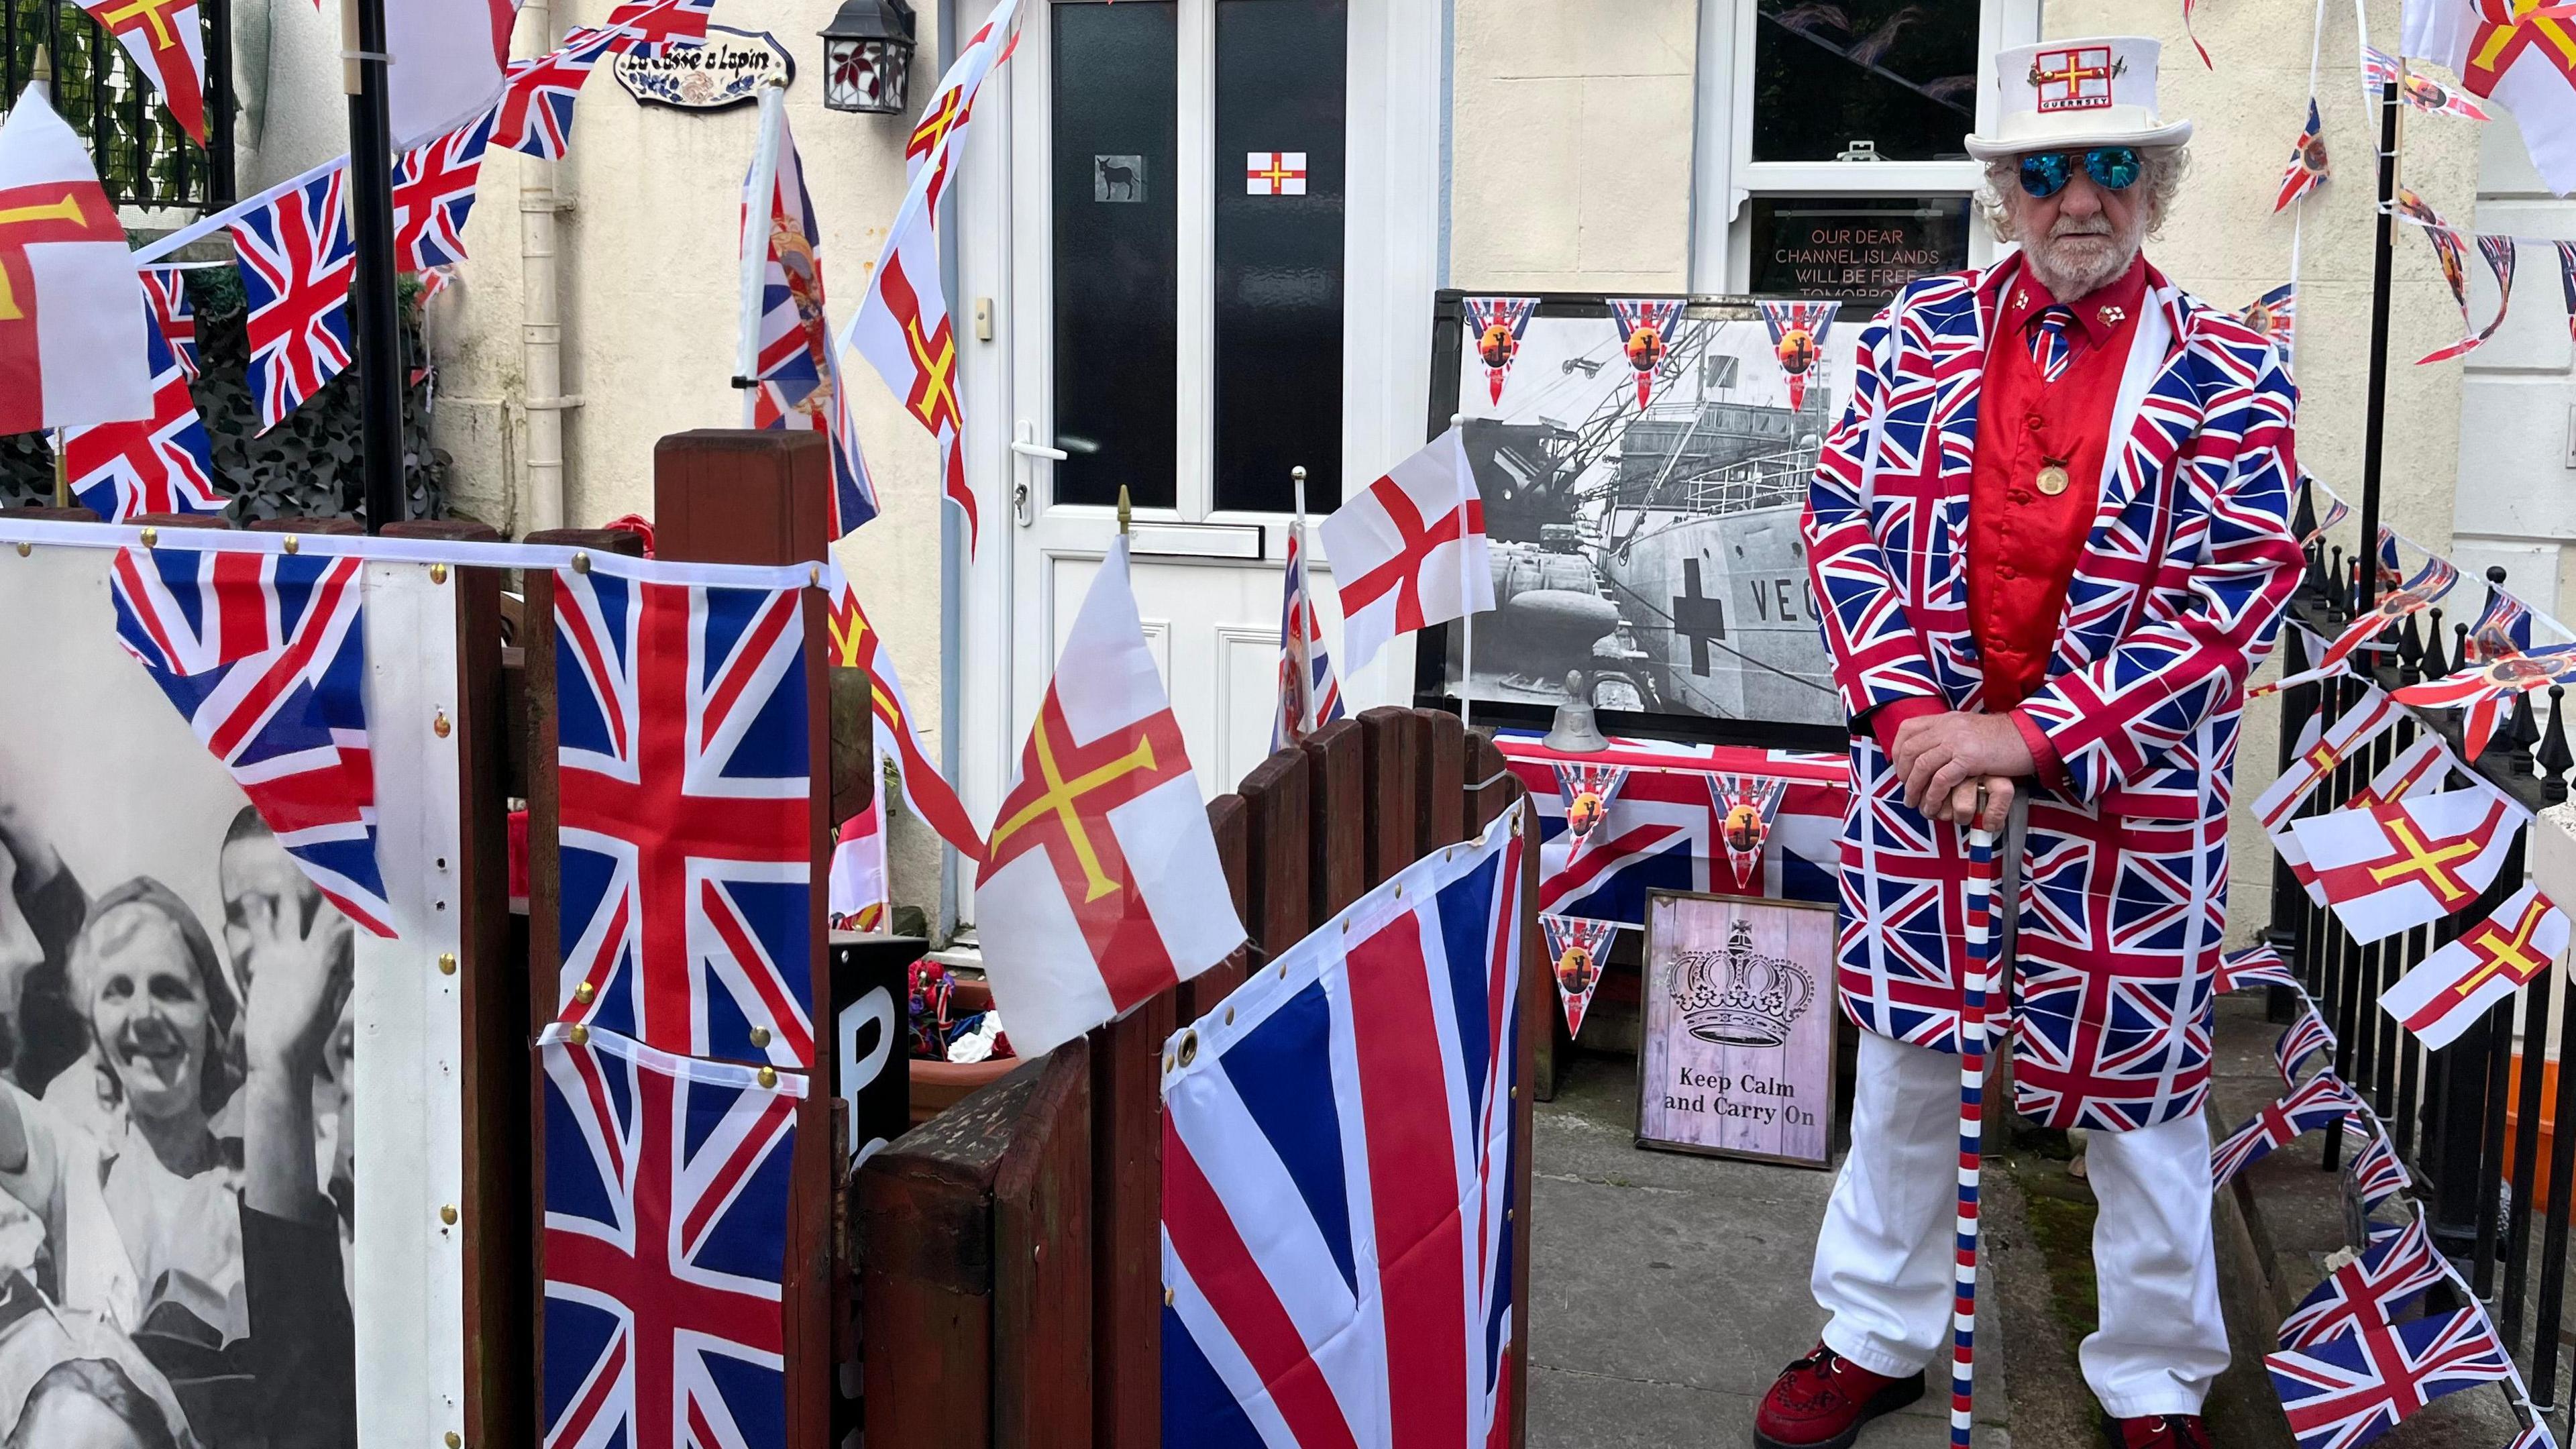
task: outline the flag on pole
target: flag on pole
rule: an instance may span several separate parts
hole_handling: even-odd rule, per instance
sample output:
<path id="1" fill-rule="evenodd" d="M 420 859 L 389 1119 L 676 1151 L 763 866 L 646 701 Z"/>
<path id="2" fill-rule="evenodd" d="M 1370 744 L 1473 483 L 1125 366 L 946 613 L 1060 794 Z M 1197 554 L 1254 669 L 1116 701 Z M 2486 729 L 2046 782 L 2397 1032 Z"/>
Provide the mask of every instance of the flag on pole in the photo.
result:
<path id="1" fill-rule="evenodd" d="M 538 1036 L 544 1108 L 542 1382 L 543 1443 L 557 1447 L 622 1445 L 624 1449 L 749 1449 L 788 1441 L 783 1292 L 797 1104 L 809 1089 L 803 1076 L 662 1053 L 612 1032 L 555 1023 Z"/>
<path id="2" fill-rule="evenodd" d="M 54 112 L 43 87 L 30 84 L 0 123 L 0 434 L 148 419 L 154 411 L 154 384 L 136 270 L 115 208 L 100 185 L 87 147 Z"/>
<path id="3" fill-rule="evenodd" d="M 2438 680 L 2402 687 L 2394 696 L 2400 703 L 2429 708 L 2463 708 L 2463 744 L 2473 757 L 2483 754 L 2516 695 L 2544 690 L 2552 684 L 2576 681 L 2576 644 L 2508 654 Z M 2490 644 L 2507 642 L 2501 635 Z"/>
<path id="4" fill-rule="evenodd" d="M 2292 824 L 2320 893 L 2357 942 L 2365 944 L 2463 910 L 2493 881 L 2529 813 L 2503 793 L 2483 784 L 2470 788 L 2402 799 L 2300 819 Z"/>
<path id="5" fill-rule="evenodd" d="M 2381 1009 L 2401 1023 L 2428 1048 L 2443 1048 L 2487 1013 L 2494 1003 L 2516 993 L 2567 950 L 2569 921 L 2533 883 L 2510 897 L 2489 916 L 2429 956 L 2379 997 Z"/>
<path id="6" fill-rule="evenodd" d="M 2224 1187 L 2241 1169 L 2307 1132 L 2322 1129 L 2341 1116 L 2360 1121 L 2361 1102 L 2340 1077 L 2330 1070 L 2319 1073 L 2260 1111 L 2246 1124 L 2232 1133 L 2212 1151 L 2212 1187 Z"/>
<path id="7" fill-rule="evenodd" d="M 1822 359 L 1823 346 L 1840 305 L 1839 301 L 1765 301 L 1758 301 L 1773 345 L 1774 356 L 1786 379 L 1790 410 L 1802 409 L 1808 377 Z"/>
<path id="8" fill-rule="evenodd" d="M 246 321 L 250 387 L 259 400 L 262 429 L 272 428 L 349 365 L 354 355 L 349 302 L 355 259 L 345 200 L 347 171 L 345 157 L 250 209 L 228 224 L 249 309 Z"/>
<path id="9" fill-rule="evenodd" d="M 2529 0 L 2409 0 L 2405 7 L 2405 51 L 2446 66 L 2459 76 L 2464 90 L 2501 103 L 2512 111 L 2533 164 L 2551 190 L 2563 195 L 2576 191 L 2576 139 L 2567 134 L 2576 126 L 2576 10 Z"/>
<path id="10" fill-rule="evenodd" d="M 982 25 L 968 35 L 906 140 L 907 187 L 922 190 L 933 213 L 944 198 L 946 183 L 983 81 L 1016 50 L 1019 0 L 1000 0 Z"/>
<path id="11" fill-rule="evenodd" d="M 284 848 L 320 892 L 357 926 L 383 938 L 396 934 L 377 857 L 373 776 L 363 688 L 366 673 L 360 561 L 351 558 L 130 549 L 120 551 L 109 578 L 120 641 L 188 722 L 199 741 L 224 765 Z"/>
<path id="12" fill-rule="evenodd" d="M 2354 1449 L 2415 1414 L 2433 1399 L 2480 1383 L 2509 1381 L 2514 1371 L 2482 1308 L 2474 1305 L 2455 1312 L 2398 1325 L 2364 1324 L 2339 1337 L 2298 1349 L 2267 1353 L 2264 1360 L 2300 1449 Z"/>
<path id="13" fill-rule="evenodd" d="M 2296 141 L 2276 198 L 2275 213 L 2287 209 L 2330 179 L 2330 161 L 2322 136 L 2321 116 L 2314 95 L 2309 98 L 2306 124 Z"/>
<path id="14" fill-rule="evenodd" d="M 1021 1053 L 1034 1056 L 1217 964 L 1246 940 L 1221 867 L 1202 797 L 1130 590 L 1127 539 L 1114 540 L 1071 628 L 992 829 L 975 891 L 989 981 Z"/>
<path id="15" fill-rule="evenodd" d="M 204 27 L 196 0 L 83 0 L 82 8 L 117 39 L 137 69 L 158 90 L 173 120 L 202 147 L 209 142 L 204 97 Z"/>
<path id="16" fill-rule="evenodd" d="M 835 844 L 828 876 L 827 914 L 832 928 L 871 933 L 883 932 L 888 901 L 884 791 L 880 782 L 871 792 L 869 808 L 841 824 Z"/>
<path id="17" fill-rule="evenodd" d="M 1280 703 L 1274 722 L 1273 751 L 1299 743 L 1324 725 L 1346 716 L 1340 688 L 1327 652 L 1319 618 L 1309 587 L 1302 542 L 1305 526 L 1302 508 L 1294 518 L 1287 535 L 1280 670 Z"/>
<path id="18" fill-rule="evenodd" d="M 511 63 L 506 72 L 503 93 L 494 108 L 491 144 L 547 160 L 562 160 L 567 154 L 578 92 L 598 63 L 633 43 L 634 37 L 622 30 L 602 27 L 571 29 L 557 49 L 534 58 Z"/>
<path id="19" fill-rule="evenodd" d="M 511 31 L 516 19 L 516 0 L 384 0 L 385 87 L 392 146 L 399 152 L 472 124 L 490 110 L 502 89 Z"/>
<path id="20" fill-rule="evenodd" d="M 1538 299 L 1529 297 L 1478 296 L 1462 298 L 1466 329 L 1487 372 L 1490 402 L 1498 406 Z"/>
<path id="21" fill-rule="evenodd" d="M 1604 968 L 1599 958 L 1617 928 L 1614 922 L 1542 913 L 1540 920 L 1545 936 L 1553 976 L 1567 1024 L 1569 1038 L 1577 1037 Z"/>
<path id="22" fill-rule="evenodd" d="M 907 809 L 968 859 L 981 862 L 985 855 L 984 841 L 952 786 L 939 773 L 921 739 L 883 639 L 864 614 L 846 578 L 833 566 L 830 571 L 830 627 L 836 665 L 862 671 L 868 678 L 875 748 L 898 760 L 900 786 Z"/>
<path id="23" fill-rule="evenodd" d="M 1511 1262 L 1528 1218 L 1515 1211 L 1512 1142 L 1519 1033 L 1538 1027 L 1519 1017 L 1521 839 L 1511 812 L 1460 848 L 1427 854 L 1344 912 L 1347 927 L 1314 932 L 1166 1047 L 1162 1152 L 1162 1442 L 1176 1447 L 1258 1443 L 1372 1449 L 1499 1445 L 1508 1438 L 1510 1368 L 1520 1339 Z"/>
<path id="24" fill-rule="evenodd" d="M 745 197 L 744 241 L 764 237 L 754 350 L 753 428 L 826 432 L 832 454 L 835 482 L 830 533 L 836 539 L 878 516 L 878 501 L 847 406 L 829 326 L 819 251 L 819 228 L 798 151 L 781 110 L 769 198 Z M 764 216 L 766 225 L 747 224 L 752 216 Z M 757 184 L 757 162 L 745 189 Z"/>
<path id="25" fill-rule="evenodd" d="M 392 181 L 396 269 L 420 273 L 461 262 L 466 256 L 463 232 L 476 198 L 479 173 L 492 130 L 493 116 L 488 111 L 454 131 L 433 138 L 399 155 Z"/>
<path id="26" fill-rule="evenodd" d="M 155 410 L 149 419 L 61 430 L 58 434 L 66 476 L 75 499 L 107 522 L 120 523 L 144 513 L 208 514 L 221 512 L 228 501 L 215 492 L 209 442 L 185 373 L 157 328 L 146 327 L 146 340 L 155 372 Z"/>
<path id="27" fill-rule="evenodd" d="M 1333 565 L 1342 614 L 1344 665 L 1355 670 L 1366 666 L 1390 638 L 1495 607 L 1482 505 L 1466 455 L 1462 428 L 1454 426 L 1349 500 L 1323 522 L 1319 531 Z"/>
<path id="28" fill-rule="evenodd" d="M 2361 698 L 2346 709 L 2316 743 L 2301 753 L 2253 803 L 2253 813 L 2267 830 L 2279 830 L 2338 762 L 2394 724 L 2400 712 L 2387 694 L 2366 684 Z"/>
<path id="29" fill-rule="evenodd" d="M 2411 1310 L 2423 1290 L 2446 1277 L 2445 1267 L 2432 1249 L 2421 1219 L 2411 1216 L 2403 1225 L 2373 1230 L 2364 1253 L 2334 1269 L 2281 1324 L 2277 1341 L 2284 1350 L 2308 1347 L 2369 1326 L 2386 1326 Z"/>
<path id="30" fill-rule="evenodd" d="M 184 285 L 185 268 L 175 266 L 146 266 L 139 269 L 152 317 L 177 366 L 192 382 L 199 374 L 195 316 Z"/>
<path id="31" fill-rule="evenodd" d="M 1620 333 L 1622 350 L 1634 375 L 1639 408 L 1643 410 L 1648 404 L 1659 372 L 1663 367 L 1684 312 L 1685 302 L 1679 299 L 1612 299 L 1609 304 Z"/>

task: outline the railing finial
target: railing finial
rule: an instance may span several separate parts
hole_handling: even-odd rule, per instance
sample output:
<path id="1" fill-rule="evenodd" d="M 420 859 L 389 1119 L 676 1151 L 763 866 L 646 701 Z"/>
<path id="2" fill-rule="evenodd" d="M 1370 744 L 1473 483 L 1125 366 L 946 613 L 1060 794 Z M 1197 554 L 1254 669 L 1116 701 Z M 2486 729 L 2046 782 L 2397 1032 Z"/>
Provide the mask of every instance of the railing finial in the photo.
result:
<path id="1" fill-rule="evenodd" d="M 2569 793 L 2567 773 L 2571 766 L 2576 766 L 2576 751 L 2571 751 L 2563 716 L 2564 686 L 2554 684 L 2549 687 L 2549 720 L 2534 759 L 2539 769 L 2544 802 L 2551 804 L 2564 803 Z"/>

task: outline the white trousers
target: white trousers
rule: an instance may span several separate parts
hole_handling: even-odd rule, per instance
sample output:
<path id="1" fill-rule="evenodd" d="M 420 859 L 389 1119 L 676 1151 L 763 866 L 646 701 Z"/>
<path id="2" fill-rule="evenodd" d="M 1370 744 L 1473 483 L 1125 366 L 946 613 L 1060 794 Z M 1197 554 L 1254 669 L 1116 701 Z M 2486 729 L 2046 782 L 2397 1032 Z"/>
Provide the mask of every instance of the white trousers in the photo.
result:
<path id="1" fill-rule="evenodd" d="M 1953 1304 L 1958 1136 L 1958 1057 L 1866 1032 L 1861 1033 L 1850 1148 L 1820 1229 L 1811 1277 L 1812 1295 L 1833 1317 L 1822 1335 L 1826 1346 L 1872 1372 L 1903 1377 L 1947 1356 Z M 2114 1418 L 2194 1414 L 2230 1358 L 2216 1282 L 2211 1216 L 2210 1144 L 2203 1115 L 2197 1112 L 2152 1128 L 2089 1134 L 2088 1177 L 2100 1207 L 2093 1242 L 2100 1328 L 2084 1340 L 2078 1353 L 2086 1382 Z M 1985 1301 L 1980 1315 L 1991 1328 L 1995 1310 Z M 1989 1353 L 2000 1347 L 2001 1335 L 1988 1333 Z"/>

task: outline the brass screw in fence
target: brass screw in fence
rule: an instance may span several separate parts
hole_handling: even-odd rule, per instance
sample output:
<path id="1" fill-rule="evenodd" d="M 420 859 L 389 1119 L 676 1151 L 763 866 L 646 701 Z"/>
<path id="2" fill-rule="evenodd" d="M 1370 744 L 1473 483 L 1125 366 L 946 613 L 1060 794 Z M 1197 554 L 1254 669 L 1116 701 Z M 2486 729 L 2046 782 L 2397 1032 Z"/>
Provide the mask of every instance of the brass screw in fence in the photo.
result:
<path id="1" fill-rule="evenodd" d="M 300 549 L 300 542 L 297 536 L 292 534 L 286 534 L 282 542 L 282 550 L 285 554 L 292 555 L 297 554 Z"/>
<path id="2" fill-rule="evenodd" d="M 458 1210 L 453 1204 L 440 1206 L 439 1217 L 443 1224 L 453 1227 L 459 1220 Z"/>
<path id="3" fill-rule="evenodd" d="M 450 1430 L 444 1436 L 444 1443 L 447 1449 L 461 1449 L 462 1443 L 461 1437 L 457 1432 Z"/>
<path id="4" fill-rule="evenodd" d="M 448 574 L 448 567 L 443 563 L 434 563 L 429 566 L 429 578 L 433 584 L 442 584 L 446 581 Z"/>
<path id="5" fill-rule="evenodd" d="M 572 566 L 575 572 L 581 574 L 587 574 L 590 570 L 590 558 L 586 552 L 576 552 L 572 558 Z"/>
<path id="6" fill-rule="evenodd" d="M 577 1023 L 570 1028 L 569 1037 L 574 1045 L 586 1045 L 589 1039 L 589 1033 L 585 1025 Z"/>
<path id="7" fill-rule="evenodd" d="M 766 1027 L 758 1026 L 752 1026 L 748 1033 L 751 1044 L 755 1047 L 765 1048 L 771 1040 L 771 1033 Z"/>
<path id="8" fill-rule="evenodd" d="M 158 535 L 158 530 L 154 527 L 147 526 L 142 529 L 140 535 L 140 542 L 147 548 L 157 547 Z"/>
<path id="9" fill-rule="evenodd" d="M 437 959 L 437 966 L 440 974 L 453 976 L 457 969 L 457 962 L 454 953 L 441 953 Z"/>
<path id="10" fill-rule="evenodd" d="M 432 728 L 435 736 L 442 739 L 449 737 L 452 727 L 450 722 L 444 711 L 440 710 L 435 715 Z"/>
<path id="11" fill-rule="evenodd" d="M 15 545 L 18 555 L 23 558 L 31 556 L 32 548 L 30 543 L 22 541 Z"/>
<path id="12" fill-rule="evenodd" d="M 1228 1025 L 1232 1025 L 1235 1019 L 1235 1009 L 1230 1006 L 1226 1009 L 1224 1021 Z"/>
<path id="13" fill-rule="evenodd" d="M 594 999 L 596 992 L 595 984 L 585 980 L 577 985 L 574 994 L 577 1003 L 587 1005 Z"/>
<path id="14" fill-rule="evenodd" d="M 762 1088 L 776 1088 L 778 1081 L 778 1074 L 773 1067 L 763 1065 L 756 1074 L 756 1079 Z"/>

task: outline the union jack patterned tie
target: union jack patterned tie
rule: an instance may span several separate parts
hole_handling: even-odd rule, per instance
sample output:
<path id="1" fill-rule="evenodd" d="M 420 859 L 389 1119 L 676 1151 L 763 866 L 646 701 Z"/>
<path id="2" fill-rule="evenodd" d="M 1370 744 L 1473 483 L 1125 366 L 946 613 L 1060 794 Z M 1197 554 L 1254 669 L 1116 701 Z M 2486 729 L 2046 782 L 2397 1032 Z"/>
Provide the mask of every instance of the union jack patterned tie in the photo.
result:
<path id="1" fill-rule="evenodd" d="M 2067 331 L 2074 314 L 2061 304 L 2042 309 L 2030 322 L 2027 336 L 2032 359 L 2042 368 L 2044 382 L 2053 383 L 2061 377 L 2071 362 L 2073 347 Z"/>

